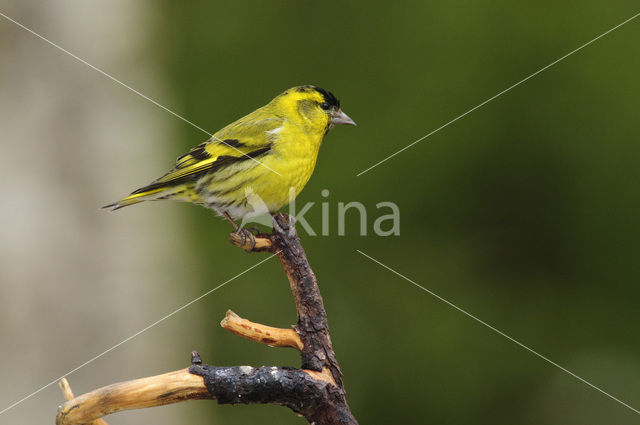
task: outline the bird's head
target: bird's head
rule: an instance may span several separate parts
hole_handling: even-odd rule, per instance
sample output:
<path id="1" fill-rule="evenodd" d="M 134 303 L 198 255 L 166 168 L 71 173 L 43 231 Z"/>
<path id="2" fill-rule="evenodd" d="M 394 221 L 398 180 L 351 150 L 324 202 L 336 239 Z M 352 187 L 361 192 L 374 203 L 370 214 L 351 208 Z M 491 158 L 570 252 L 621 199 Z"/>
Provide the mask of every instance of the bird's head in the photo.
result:
<path id="1" fill-rule="evenodd" d="M 332 93 L 316 86 L 307 85 L 292 88 L 286 91 L 274 99 L 278 109 L 284 110 L 287 118 L 291 117 L 302 122 L 305 127 L 310 127 L 317 131 L 327 132 L 335 125 L 345 124 L 356 125 L 354 121 L 340 109 L 340 102 Z"/>

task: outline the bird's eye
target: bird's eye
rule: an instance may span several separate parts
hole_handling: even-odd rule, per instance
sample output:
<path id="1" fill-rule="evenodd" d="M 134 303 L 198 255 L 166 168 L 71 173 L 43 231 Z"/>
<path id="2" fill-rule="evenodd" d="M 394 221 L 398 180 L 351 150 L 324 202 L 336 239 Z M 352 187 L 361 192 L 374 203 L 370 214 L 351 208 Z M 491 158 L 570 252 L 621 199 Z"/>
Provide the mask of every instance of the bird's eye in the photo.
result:
<path id="1" fill-rule="evenodd" d="M 327 102 L 324 102 L 320 105 L 322 109 L 327 110 L 328 110 L 330 106 L 329 105 Z"/>

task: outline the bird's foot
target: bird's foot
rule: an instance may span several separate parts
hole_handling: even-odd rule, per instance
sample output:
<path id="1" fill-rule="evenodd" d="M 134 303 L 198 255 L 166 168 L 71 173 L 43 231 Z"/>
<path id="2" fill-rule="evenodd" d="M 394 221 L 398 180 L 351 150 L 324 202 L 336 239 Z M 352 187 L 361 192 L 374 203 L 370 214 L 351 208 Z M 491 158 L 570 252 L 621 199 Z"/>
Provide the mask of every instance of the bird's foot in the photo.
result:
<path id="1" fill-rule="evenodd" d="M 247 230 L 248 230 L 254 234 L 256 236 L 260 234 L 260 229 L 256 226 L 251 226 L 253 227 L 248 227 Z"/>
<path id="2" fill-rule="evenodd" d="M 246 228 L 239 228 L 235 230 L 234 234 L 239 236 L 240 240 L 240 244 L 239 246 L 243 248 L 245 252 L 250 253 L 252 252 L 256 245 L 256 241 L 255 236 L 253 232 L 259 233 L 259 228 L 253 227 L 248 229 Z"/>

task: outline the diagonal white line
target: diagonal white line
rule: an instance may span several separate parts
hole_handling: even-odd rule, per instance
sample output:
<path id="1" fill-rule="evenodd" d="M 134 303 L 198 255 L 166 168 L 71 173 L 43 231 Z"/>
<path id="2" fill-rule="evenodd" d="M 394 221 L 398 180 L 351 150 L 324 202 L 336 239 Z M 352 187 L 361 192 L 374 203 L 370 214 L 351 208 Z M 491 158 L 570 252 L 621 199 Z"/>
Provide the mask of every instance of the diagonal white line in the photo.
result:
<path id="1" fill-rule="evenodd" d="M 157 106 L 194 127 L 197 129 L 210 136 L 213 135 L 208 131 L 207 131 L 190 121 L 145 95 L 100 69 L 60 46 L 6 15 L 0 12 L 0 16 L 1 16 L 10 21 L 61 51 L 65 53 L 101 74 L 147 100 Z"/>
<path id="2" fill-rule="evenodd" d="M 0 415 L 34 396 L 63 378 L 73 373 L 103 356 L 155 326 L 210 294 L 234 280 L 262 264 L 279 253 L 279 251 L 261 261 L 224 282 L 170 313 L 154 322 L 113 346 L 76 367 L 58 378 L 53 380 L 39 389 L 17 401 L 0 411 Z"/>
<path id="3" fill-rule="evenodd" d="M 388 266 L 359 250 L 355 250 L 360 254 L 400 277 L 426 292 L 462 313 L 521 347 L 533 354 L 575 378 L 594 389 L 638 414 L 640 414 L 640 411 L 631 406 L 584 379 L 574 373 L 535 351 L 522 343 L 459 307 L 444 298 L 429 290 L 407 277 Z"/>
<path id="4" fill-rule="evenodd" d="M 460 115 L 429 133 L 425 135 L 373 165 L 357 174 L 358 177 L 408 149 L 427 138 L 474 111 L 523 83 L 577 52 L 624 25 L 639 16 L 640 16 L 640 12 L 633 16 L 575 49 L 521 80 Z"/>
<path id="5" fill-rule="evenodd" d="M 159 103 L 109 74 L 93 65 L 34 31 L 6 15 L 0 12 L 0 16 L 1 16 L 44 41 L 54 47 L 70 56 L 94 70 L 113 81 L 117 83 L 171 114 L 220 142 L 223 142 L 213 134 Z M 226 145 L 238 152 L 271 171 L 281 176 L 281 174 L 256 159 L 241 151 L 234 146 Z"/>

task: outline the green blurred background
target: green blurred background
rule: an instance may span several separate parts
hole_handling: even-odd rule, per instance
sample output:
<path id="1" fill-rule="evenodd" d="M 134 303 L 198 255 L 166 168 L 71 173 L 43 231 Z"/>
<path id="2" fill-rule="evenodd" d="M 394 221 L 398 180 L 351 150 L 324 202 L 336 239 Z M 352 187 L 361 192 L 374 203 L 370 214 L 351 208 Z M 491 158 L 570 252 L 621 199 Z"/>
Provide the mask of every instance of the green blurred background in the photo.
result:
<path id="1" fill-rule="evenodd" d="M 320 202 L 330 202 L 330 236 L 301 236 L 320 284 L 352 411 L 360 423 L 489 424 L 639 423 L 637 414 L 355 252 L 364 252 L 632 406 L 640 408 L 639 256 L 640 252 L 640 20 L 633 21 L 363 175 L 355 175 L 640 11 L 637 2 L 508 2 L 488 2 L 161 2 L 149 3 L 135 13 L 145 18 L 144 66 L 133 56 L 122 70 L 105 53 L 97 64 L 91 61 L 91 48 L 79 52 L 69 34 L 66 47 L 108 72 L 120 69 L 117 77 L 211 132 L 260 106 L 288 87 L 314 83 L 334 92 L 359 127 L 334 129 L 325 140 L 314 175 L 297 203 L 316 202 L 306 219 L 316 230 L 321 228 Z M 174 203 L 149 204 L 107 215 L 95 209 L 164 172 L 175 157 L 204 140 L 205 134 L 106 80 L 102 82 L 105 98 L 112 89 L 165 126 L 151 157 L 135 146 L 146 132 L 118 133 L 118 119 L 111 122 L 120 144 L 112 163 L 122 165 L 100 171 L 104 179 L 116 172 L 121 186 L 100 189 L 80 184 L 74 189 L 91 193 L 74 209 L 91 211 L 90 226 L 116 227 L 127 221 L 160 252 L 162 261 L 147 260 L 156 276 L 166 276 L 161 292 L 148 282 L 135 320 L 96 346 L 105 348 L 265 258 L 260 254 L 248 255 L 226 243 L 229 225 L 205 209 Z M 78 371 L 82 392 L 111 382 L 183 368 L 192 349 L 198 349 L 205 362 L 217 365 L 300 365 L 296 352 L 260 346 L 227 333 L 217 325 L 227 309 L 258 322 L 286 328 L 297 320 L 288 284 L 278 262 L 272 260 L 235 280 L 126 345 L 142 345 L 156 363 L 123 376 L 106 356 L 90 366 L 113 372 L 105 380 L 93 382 Z M 170 413 L 129 412 L 115 415 L 109 423 L 145 423 L 153 416 L 155 423 L 300 424 L 305 422 L 285 408 L 273 406 L 219 406 L 213 401 L 158 408 Z M 378 201 L 395 201 L 401 209 L 401 236 L 380 238 L 372 233 Z M 358 218 L 351 213 L 343 237 L 337 235 L 337 202 L 361 201 L 368 207 L 368 236 L 360 236 Z M 98 348 L 61 362 L 42 360 L 50 372 L 19 391 L 23 394 L 99 352 Z M 52 420 L 55 405 L 45 406 L 35 398 L 11 411 L 19 422 L 19 409 L 44 409 Z M 124 270 L 117 277 L 130 285 L 145 285 L 143 279 Z M 118 307 L 118 297 L 108 302 L 113 315 L 127 318 L 130 310 Z M 70 115 L 67 126 L 81 125 L 88 136 L 94 129 Z M 72 62 L 74 72 L 102 79 Z M 4 392 L 7 405 L 20 394 Z M 98 270 L 118 267 L 105 259 Z M 93 162 L 89 148 L 78 159 Z M 69 301 L 56 300 L 57 309 L 64 311 Z M 122 42 L 136 37 L 136 24 Z M 165 88 L 157 92 L 146 76 Z M 57 53 L 59 63 L 74 61 Z M 15 37 L 32 37 L 12 28 Z M 114 242 L 126 246 L 128 234 Z M 64 280 L 52 284 L 65 291 Z M 82 310 L 72 320 L 83 322 Z"/>

